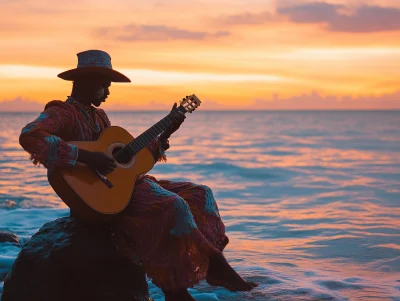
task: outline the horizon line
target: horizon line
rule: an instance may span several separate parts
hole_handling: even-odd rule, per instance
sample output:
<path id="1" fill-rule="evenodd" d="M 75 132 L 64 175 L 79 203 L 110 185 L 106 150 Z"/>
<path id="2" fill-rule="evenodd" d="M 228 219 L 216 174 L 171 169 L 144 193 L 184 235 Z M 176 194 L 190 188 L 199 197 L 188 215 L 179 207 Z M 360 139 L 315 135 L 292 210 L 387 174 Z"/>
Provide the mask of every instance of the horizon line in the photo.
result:
<path id="1" fill-rule="evenodd" d="M 200 113 L 205 112 L 244 112 L 242 111 L 249 112 L 335 112 L 333 111 L 342 112 L 400 112 L 400 109 L 396 108 L 390 109 L 354 109 L 350 108 L 348 109 L 260 109 L 235 109 L 237 110 L 231 109 L 227 110 L 223 109 L 209 110 L 205 110 L 199 111 Z M 140 113 L 147 112 L 145 113 L 156 112 L 166 112 L 171 110 L 112 110 L 103 110 L 107 112 L 118 113 Z M 37 111 L 31 110 L 27 111 L 3 110 L 5 111 L 0 110 L 0 113 L 32 113 L 43 112 L 39 110 Z"/>

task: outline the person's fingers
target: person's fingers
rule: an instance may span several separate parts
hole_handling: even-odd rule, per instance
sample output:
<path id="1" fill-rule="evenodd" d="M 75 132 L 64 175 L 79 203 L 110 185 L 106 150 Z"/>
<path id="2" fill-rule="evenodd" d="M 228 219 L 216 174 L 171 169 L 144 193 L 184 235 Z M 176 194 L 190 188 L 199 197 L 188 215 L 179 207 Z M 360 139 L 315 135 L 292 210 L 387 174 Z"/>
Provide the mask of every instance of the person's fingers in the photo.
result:
<path id="1" fill-rule="evenodd" d="M 113 162 L 108 162 L 107 167 L 115 168 L 118 166 Z"/>
<path id="2" fill-rule="evenodd" d="M 107 173 L 108 174 L 114 171 L 116 169 L 112 166 L 107 166 L 107 168 L 105 170 Z"/>
<path id="3" fill-rule="evenodd" d="M 104 161 L 105 165 L 109 166 L 110 165 L 114 163 L 114 161 L 109 159 L 105 159 Z"/>
<path id="4" fill-rule="evenodd" d="M 175 119 L 176 121 L 182 123 L 183 121 L 186 117 L 184 114 L 180 114 L 176 116 Z"/>
<path id="5" fill-rule="evenodd" d="M 103 168 L 98 168 L 97 170 L 99 173 L 104 175 L 107 174 L 107 169 Z"/>
<path id="6" fill-rule="evenodd" d="M 115 160 L 113 160 L 115 159 L 109 156 L 105 156 L 105 160 L 106 162 L 110 162 L 114 163 Z"/>
<path id="7" fill-rule="evenodd" d="M 114 167 L 115 166 L 116 168 L 116 163 L 115 165 L 114 161 L 112 161 L 108 160 L 104 162 L 104 165 L 107 167 Z"/>
<path id="8" fill-rule="evenodd" d="M 171 111 L 174 111 L 172 110 L 176 109 L 177 105 L 176 101 L 173 106 Z"/>
<path id="9" fill-rule="evenodd" d="M 173 126 L 177 126 L 180 122 L 179 119 L 174 119 L 173 123 L 172 124 Z"/>

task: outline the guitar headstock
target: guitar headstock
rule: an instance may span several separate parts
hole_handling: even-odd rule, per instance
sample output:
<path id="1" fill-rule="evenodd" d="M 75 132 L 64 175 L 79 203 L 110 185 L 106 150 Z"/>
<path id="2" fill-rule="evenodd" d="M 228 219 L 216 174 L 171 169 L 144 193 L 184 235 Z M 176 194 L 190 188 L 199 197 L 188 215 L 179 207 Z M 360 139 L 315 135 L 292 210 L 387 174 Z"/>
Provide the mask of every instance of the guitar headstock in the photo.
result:
<path id="1" fill-rule="evenodd" d="M 193 95 L 187 96 L 180 101 L 180 106 L 184 108 L 186 112 L 192 113 L 201 103 L 200 99 L 197 98 L 196 95 L 192 94 Z"/>

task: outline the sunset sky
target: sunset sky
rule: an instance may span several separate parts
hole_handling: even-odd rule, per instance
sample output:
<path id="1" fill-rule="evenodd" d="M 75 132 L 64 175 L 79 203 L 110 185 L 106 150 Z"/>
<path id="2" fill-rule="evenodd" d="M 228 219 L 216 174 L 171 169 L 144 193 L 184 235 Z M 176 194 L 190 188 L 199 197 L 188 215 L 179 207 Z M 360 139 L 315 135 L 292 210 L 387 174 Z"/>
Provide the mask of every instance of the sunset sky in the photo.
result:
<path id="1" fill-rule="evenodd" d="M 400 2 L 396 0 L 329 0 L 322 1 L 286 0 L 190 0 L 148 0 L 144 1 L 126 0 L 107 1 L 103 0 L 29 0 L 0 0 L 1 17 L 0 24 L 0 77 L 2 84 L 0 99 L 0 111 L 18 107 L 28 108 L 36 103 L 44 104 L 53 99 L 65 100 L 70 93 L 72 84 L 57 77 L 57 73 L 77 67 L 77 52 L 92 49 L 100 49 L 108 52 L 112 58 L 113 68 L 130 77 L 132 83 L 113 83 L 105 109 L 166 109 L 184 96 L 194 93 L 203 101 L 205 109 L 400 109 Z"/>

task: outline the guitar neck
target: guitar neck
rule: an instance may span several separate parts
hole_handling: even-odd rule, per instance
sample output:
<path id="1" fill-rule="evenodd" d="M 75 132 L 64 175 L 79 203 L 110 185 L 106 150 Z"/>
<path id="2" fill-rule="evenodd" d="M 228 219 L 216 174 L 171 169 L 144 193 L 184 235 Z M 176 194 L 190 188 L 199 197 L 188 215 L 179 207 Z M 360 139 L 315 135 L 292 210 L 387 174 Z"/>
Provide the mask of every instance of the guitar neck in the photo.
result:
<path id="1" fill-rule="evenodd" d="M 145 147 L 153 140 L 167 129 L 171 123 L 173 119 L 173 114 L 179 113 L 183 114 L 187 113 L 183 106 L 180 106 L 177 108 L 151 127 L 144 132 L 133 140 L 121 150 L 124 152 L 127 152 L 132 155 L 135 155 L 141 150 Z"/>

